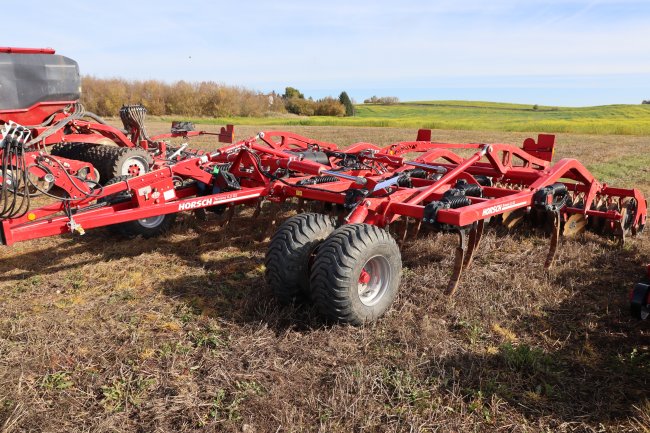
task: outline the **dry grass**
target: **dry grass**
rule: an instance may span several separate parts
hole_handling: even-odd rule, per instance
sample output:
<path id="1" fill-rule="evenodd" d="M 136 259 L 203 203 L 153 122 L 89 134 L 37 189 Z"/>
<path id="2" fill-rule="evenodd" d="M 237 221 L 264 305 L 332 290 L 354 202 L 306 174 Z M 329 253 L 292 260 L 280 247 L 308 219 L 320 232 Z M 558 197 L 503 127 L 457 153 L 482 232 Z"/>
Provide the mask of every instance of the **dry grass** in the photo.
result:
<path id="1" fill-rule="evenodd" d="M 3 431 L 91 432 L 216 431 L 248 432 L 559 431 L 647 431 L 650 420 L 650 360 L 648 323 L 638 323 L 627 316 L 627 293 L 650 255 L 646 240 L 636 238 L 621 250 L 610 240 L 589 235 L 562 243 L 557 266 L 548 273 L 541 269 L 548 242 L 544 235 L 523 229 L 508 233 L 500 227 L 490 227 L 472 269 L 466 274 L 456 297 L 447 300 L 441 293 L 450 271 L 454 237 L 429 235 L 405 246 L 403 253 L 405 269 L 401 293 L 389 313 L 376 324 L 360 328 L 324 325 L 311 310 L 277 308 L 263 280 L 263 256 L 267 244 L 254 241 L 254 235 L 271 218 L 268 213 L 250 222 L 251 209 L 245 209 L 224 229 L 213 222 L 198 222 L 188 213 L 171 233 L 159 239 L 116 240 L 105 230 L 96 230 L 79 239 L 65 236 L 23 243 L 0 251 L 0 425 Z M 556 154 L 579 157 L 591 166 L 614 164 L 622 152 L 644 159 L 642 138 L 563 135 Z M 414 138 L 414 130 L 303 127 L 291 129 L 316 138 L 347 144 L 360 140 L 381 143 Z M 523 133 L 436 131 L 436 140 L 521 142 Z M 645 170 L 616 180 L 616 184 L 639 185 L 650 193 L 650 175 Z M 239 136 L 252 135 L 254 128 L 239 128 Z M 166 125 L 153 124 L 152 131 L 166 129 Z"/>

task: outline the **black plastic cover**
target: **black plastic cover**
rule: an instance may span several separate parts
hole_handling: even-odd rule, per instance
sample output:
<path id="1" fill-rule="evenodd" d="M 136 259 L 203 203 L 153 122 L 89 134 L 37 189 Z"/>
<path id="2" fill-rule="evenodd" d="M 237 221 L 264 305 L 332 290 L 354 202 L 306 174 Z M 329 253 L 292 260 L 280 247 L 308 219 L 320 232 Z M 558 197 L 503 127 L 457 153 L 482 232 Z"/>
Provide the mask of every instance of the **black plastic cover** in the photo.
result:
<path id="1" fill-rule="evenodd" d="M 329 158 L 325 152 L 317 151 L 286 151 L 286 153 L 294 154 L 303 158 L 303 159 L 319 163 L 325 165 L 330 165 Z"/>
<path id="2" fill-rule="evenodd" d="M 81 86 L 81 81 L 77 62 L 64 56 L 48 54 L 28 54 L 0 53 L 0 110 L 7 110 L 28 108 L 39 102 L 58 101 L 75 101 L 80 98 Z"/>

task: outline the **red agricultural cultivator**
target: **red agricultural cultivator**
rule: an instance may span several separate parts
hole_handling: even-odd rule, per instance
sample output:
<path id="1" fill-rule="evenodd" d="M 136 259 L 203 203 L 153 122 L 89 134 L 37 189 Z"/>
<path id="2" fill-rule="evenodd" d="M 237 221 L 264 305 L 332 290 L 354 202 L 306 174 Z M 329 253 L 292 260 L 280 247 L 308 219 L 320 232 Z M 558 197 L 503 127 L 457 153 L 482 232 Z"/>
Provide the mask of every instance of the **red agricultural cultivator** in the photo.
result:
<path id="1" fill-rule="evenodd" d="M 264 201 L 279 203 L 297 199 L 301 208 L 306 201 L 319 202 L 337 212 L 338 218 L 324 213 L 300 213 L 283 223 L 272 238 L 266 258 L 266 279 L 281 303 L 303 298 L 312 300 L 328 319 L 356 324 L 376 319 L 388 309 L 399 287 L 402 266 L 398 243 L 424 229 L 451 233 L 458 237 L 453 270 L 445 291 L 452 295 L 478 248 L 488 219 L 499 219 L 509 228 L 526 218 L 550 231 L 550 245 L 545 267 L 552 266 L 560 235 L 571 236 L 589 229 L 625 240 L 626 235 L 642 232 L 646 221 L 646 202 L 639 190 L 614 188 L 599 183 L 577 160 L 563 159 L 552 166 L 554 136 L 546 135 L 524 141 L 523 149 L 505 144 L 457 144 L 432 142 L 429 130 L 421 130 L 416 141 L 397 143 L 384 148 L 361 142 L 342 151 L 335 145 L 284 132 L 265 132 L 210 152 L 189 150 L 186 144 L 172 149 L 165 138 L 202 134 L 184 123 L 175 123 L 170 134 L 149 138 L 144 127 L 144 109 L 140 106 L 125 106 L 120 112 L 125 130 L 112 127 L 76 103 L 79 94 L 77 65 L 73 61 L 43 50 L 0 49 L 16 77 L 31 71 L 31 81 L 40 85 L 40 93 L 27 97 L 19 88 L 13 101 L 0 105 L 2 176 L 1 209 L 3 243 L 10 245 L 19 241 L 66 233 L 83 234 L 85 230 L 108 225 L 127 235 L 153 236 L 169 228 L 178 212 L 207 210 L 231 215 L 236 204 L 260 207 Z M 233 141 L 231 126 L 218 134 L 220 141 Z M 43 72 L 51 63 L 60 75 L 53 79 Z M 51 199 L 37 208 L 32 199 L 41 194 Z M 6 80 L 11 71 L 0 71 L 0 79 Z"/>

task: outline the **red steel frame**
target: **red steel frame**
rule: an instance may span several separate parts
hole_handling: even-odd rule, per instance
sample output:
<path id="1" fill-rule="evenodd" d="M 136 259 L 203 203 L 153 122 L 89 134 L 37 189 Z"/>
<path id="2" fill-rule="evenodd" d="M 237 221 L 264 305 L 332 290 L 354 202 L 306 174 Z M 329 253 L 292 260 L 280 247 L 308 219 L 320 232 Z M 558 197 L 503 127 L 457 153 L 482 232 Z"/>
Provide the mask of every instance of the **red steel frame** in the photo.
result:
<path id="1" fill-rule="evenodd" d="M 17 218 L 9 218 L 2 221 L 2 232 L 4 243 L 8 245 L 21 241 L 71 232 L 74 227 L 94 228 L 132 220 L 225 204 L 234 204 L 244 202 L 254 202 L 258 198 L 267 194 L 270 189 L 271 180 L 260 173 L 252 154 L 260 157 L 260 161 L 274 170 L 290 168 L 311 175 L 318 175 L 331 167 L 306 160 L 301 162 L 297 156 L 285 151 L 307 149 L 307 145 L 321 149 L 336 150 L 336 145 L 307 139 L 291 133 L 272 132 L 259 135 L 264 137 L 264 144 L 257 143 L 258 137 L 226 146 L 216 151 L 193 157 L 166 165 L 134 178 L 103 187 L 100 192 L 95 191 L 81 179 L 66 176 L 61 166 L 51 160 L 72 161 L 57 157 L 52 157 L 41 152 L 29 152 L 27 158 L 32 162 L 30 171 L 33 176 L 42 177 L 50 172 L 54 177 L 56 186 L 67 192 L 71 199 L 69 208 L 73 213 L 72 217 L 60 214 L 67 208 L 63 202 L 56 202 L 31 211 Z M 191 179 L 209 185 L 214 181 L 209 169 L 217 164 L 229 162 L 243 167 L 232 172 L 244 176 L 241 190 L 198 196 L 199 191 L 196 185 L 176 190 L 173 178 Z M 133 191 L 133 201 L 96 207 L 94 202 L 124 191 Z"/>
<path id="2" fill-rule="evenodd" d="M 424 213 L 424 203 L 441 198 L 442 194 L 452 187 L 454 181 L 460 178 L 478 183 L 473 176 L 480 175 L 507 180 L 527 187 L 521 191 L 506 188 L 486 187 L 485 192 L 490 198 L 471 197 L 472 205 L 456 209 L 441 210 L 438 216 L 438 222 L 461 227 L 466 226 L 483 219 L 518 209 L 532 206 L 535 193 L 543 187 L 564 179 L 574 181 L 565 183 L 571 191 L 586 193 L 584 208 L 567 207 L 562 210 L 567 214 L 578 213 L 586 215 L 603 217 L 616 221 L 621 219 L 620 213 L 611 211 L 605 212 L 589 209 L 597 195 L 635 198 L 639 205 L 634 221 L 634 225 L 645 225 L 646 205 L 642 193 L 636 189 L 611 188 L 596 181 L 584 166 L 574 159 L 562 159 L 552 167 L 549 162 L 526 154 L 522 149 L 506 144 L 461 144 L 405 142 L 392 146 L 400 146 L 401 150 L 382 150 L 366 157 L 365 161 L 375 161 L 396 168 L 391 174 L 405 170 L 409 162 L 396 155 L 400 153 L 417 152 L 424 154 L 413 161 L 422 164 L 432 164 L 441 157 L 449 161 L 434 164 L 449 170 L 442 178 L 436 181 L 417 179 L 418 187 L 400 188 L 388 198 L 367 197 L 364 201 L 364 206 L 357 207 L 345 220 L 350 223 L 365 222 L 380 226 L 386 226 L 401 216 L 423 219 Z M 274 194 L 344 204 L 344 196 L 340 193 L 355 186 L 353 182 L 328 183 L 331 193 L 307 190 L 298 185 L 290 186 L 275 183 Z M 464 159 L 449 150 L 452 149 L 474 149 L 478 150 L 470 158 Z M 379 180 L 371 176 L 367 179 L 369 184 L 377 184 Z M 513 165 L 513 155 L 521 160 L 521 165 Z M 484 157 L 489 162 L 480 162 Z"/>
<path id="3" fill-rule="evenodd" d="M 438 180 L 414 179 L 412 188 L 396 187 L 389 197 L 379 197 L 380 193 L 368 195 L 346 218 L 348 223 L 365 222 L 384 227 L 402 216 L 423 219 L 426 203 L 440 199 L 458 178 L 477 183 L 474 176 L 483 175 L 521 185 L 521 190 L 498 187 L 484 187 L 485 197 L 470 197 L 471 205 L 456 209 L 443 209 L 438 212 L 437 222 L 459 227 L 465 227 L 489 217 L 532 206 L 535 193 L 545 186 L 564 180 L 570 191 L 585 194 L 584 207 L 567 207 L 561 210 L 566 214 L 579 213 L 590 216 L 598 216 L 613 221 L 621 221 L 621 212 L 592 210 L 591 205 L 598 194 L 613 197 L 633 197 L 638 204 L 634 226 L 645 225 L 646 212 L 645 201 L 639 190 L 612 188 L 601 184 L 575 159 L 563 159 L 551 167 L 550 162 L 530 155 L 519 148 L 505 144 L 458 144 L 423 142 L 401 142 L 383 150 L 365 143 L 354 145 L 342 153 L 356 156 L 370 169 L 339 171 L 342 180 L 321 185 L 318 189 L 298 185 L 307 176 L 318 175 L 332 167 L 305 160 L 286 152 L 314 145 L 320 149 L 337 150 L 335 145 L 314 141 L 287 132 L 268 132 L 262 135 L 263 145 L 255 138 L 227 146 L 217 151 L 181 161 L 114 185 L 104 187 L 101 194 L 73 202 L 71 207 L 78 212 L 74 215 L 75 222 L 88 229 L 135 219 L 228 203 L 251 202 L 262 196 L 278 201 L 291 197 L 341 204 L 345 204 L 345 191 L 352 189 L 372 189 L 381 182 L 402 172 L 412 166 L 444 168 L 447 172 Z M 54 203 L 17 218 L 4 220 L 2 224 L 6 244 L 67 232 L 68 217 L 54 215 L 63 211 L 63 203 Z M 205 167 L 234 161 L 232 173 L 241 178 L 243 189 L 196 198 L 197 188 L 174 189 L 172 177 L 177 176 L 210 184 L 212 177 Z M 85 210 L 93 201 L 127 190 L 136 191 L 134 208 L 132 203 Z M 75 188 L 91 194 L 90 187 L 79 180 L 73 186 L 53 163 L 49 168 L 55 176 L 57 185 L 75 197 Z M 278 169 L 290 169 L 296 175 L 281 182 L 261 175 L 252 154 L 261 157 L 262 165 L 272 172 Z M 476 150 L 470 158 L 462 158 L 452 151 L 457 149 Z M 413 161 L 406 160 L 401 155 L 415 152 L 422 154 Z M 43 157 L 36 151 L 29 156 L 35 159 Z M 279 137 L 277 142 L 268 137 Z M 373 173 L 381 167 L 379 174 Z"/>

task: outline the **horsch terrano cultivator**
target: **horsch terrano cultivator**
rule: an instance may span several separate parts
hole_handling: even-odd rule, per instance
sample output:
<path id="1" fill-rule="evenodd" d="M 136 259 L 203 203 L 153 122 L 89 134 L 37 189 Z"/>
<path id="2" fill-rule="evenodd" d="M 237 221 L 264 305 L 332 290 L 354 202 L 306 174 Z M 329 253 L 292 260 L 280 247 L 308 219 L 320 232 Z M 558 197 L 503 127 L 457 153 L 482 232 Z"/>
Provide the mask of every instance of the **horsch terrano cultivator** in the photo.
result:
<path id="1" fill-rule="evenodd" d="M 279 299 L 287 301 L 299 297 L 311 297 L 324 315 L 332 319 L 356 324 L 375 319 L 389 307 L 398 289 L 401 271 L 399 243 L 411 232 L 416 234 L 423 225 L 438 231 L 455 233 L 458 237 L 453 269 L 445 292 L 451 296 L 457 288 L 463 271 L 470 266 L 481 239 L 487 220 L 497 217 L 509 228 L 527 217 L 534 224 L 551 229 L 550 244 L 544 267 L 549 268 L 554 261 L 560 236 L 573 236 L 589 228 L 616 237 L 622 244 L 629 233 L 635 235 L 643 230 L 646 220 L 646 201 L 639 190 L 614 188 L 598 183 L 587 169 L 574 159 L 562 159 L 552 166 L 554 135 L 540 135 L 538 140 L 527 139 L 521 148 L 505 144 L 452 144 L 430 142 L 430 130 L 420 130 L 418 141 L 397 143 L 383 149 L 364 143 L 346 150 L 373 174 L 363 176 L 363 182 L 321 177 L 311 178 L 308 185 L 303 180 L 274 183 L 272 194 L 341 204 L 348 212 L 339 222 L 318 214 L 303 214 L 288 219 L 272 239 L 267 256 L 267 278 Z M 396 239 L 388 233 L 389 226 L 402 219 Z M 401 156 L 416 152 L 421 156 L 407 161 Z M 468 157 L 458 156 L 457 149 L 474 152 Z"/>
<path id="2" fill-rule="evenodd" d="M 263 202 L 312 201 L 337 210 L 338 218 L 325 213 L 301 213 L 283 222 L 271 240 L 265 262 L 267 282 L 281 303 L 310 298 L 328 319 L 356 324 L 376 319 L 388 309 L 399 287 L 402 266 L 398 244 L 424 227 L 458 236 L 453 270 L 445 290 L 450 296 L 457 288 L 463 271 L 470 266 L 488 220 L 497 218 L 510 228 L 525 218 L 550 229 L 550 246 L 545 266 L 552 266 L 560 235 L 572 236 L 588 228 L 625 240 L 626 234 L 642 232 L 646 219 L 646 202 L 639 190 L 614 188 L 598 183 L 578 161 L 564 158 L 552 166 L 554 137 L 549 134 L 526 140 L 522 148 L 504 144 L 456 144 L 432 142 L 429 130 L 421 130 L 416 141 L 396 143 L 383 149 L 368 143 L 358 143 L 342 151 L 335 145 L 284 132 L 265 132 L 210 152 L 188 149 L 186 144 L 172 149 L 164 138 L 202 134 L 184 123 L 174 123 L 172 133 L 149 138 L 144 127 L 144 107 L 126 105 L 120 112 L 125 130 L 116 129 L 80 107 L 77 64 L 48 50 L 0 48 L 6 70 L 0 70 L 1 92 L 13 78 L 16 95 L 3 95 L 0 107 L 1 207 L 2 239 L 5 244 L 64 233 L 83 234 L 86 229 L 109 226 L 124 234 L 153 236 L 169 228 L 178 212 L 210 210 L 232 216 L 236 204 L 256 206 L 256 216 Z M 30 77 L 32 93 L 21 90 L 16 76 Z M 232 141 L 232 127 L 217 133 L 221 141 Z M 34 207 L 34 196 L 49 196 L 50 202 Z M 52 62 L 59 76 L 42 73 Z"/>

